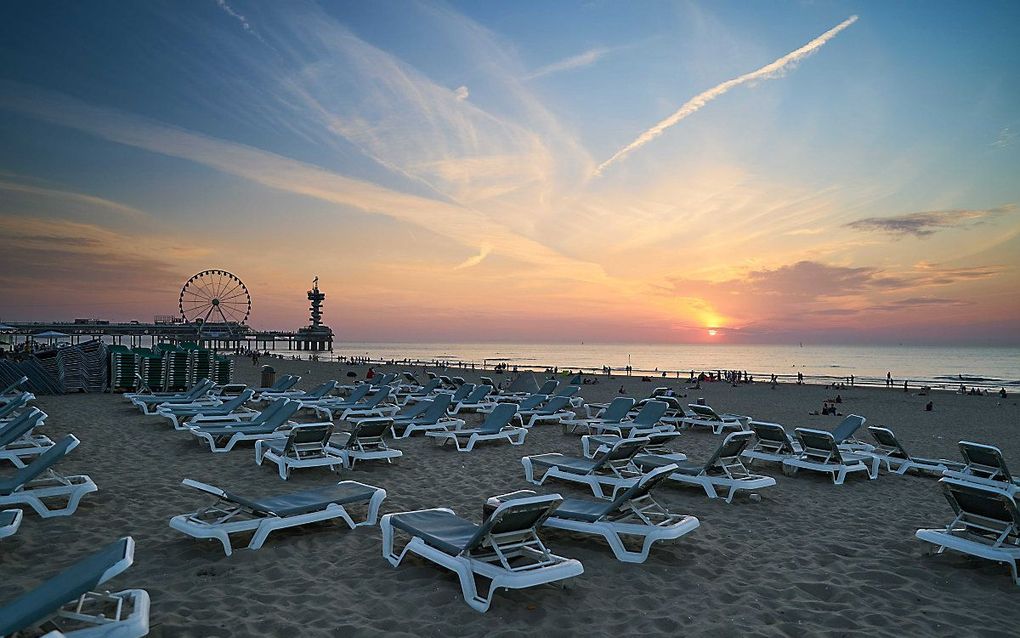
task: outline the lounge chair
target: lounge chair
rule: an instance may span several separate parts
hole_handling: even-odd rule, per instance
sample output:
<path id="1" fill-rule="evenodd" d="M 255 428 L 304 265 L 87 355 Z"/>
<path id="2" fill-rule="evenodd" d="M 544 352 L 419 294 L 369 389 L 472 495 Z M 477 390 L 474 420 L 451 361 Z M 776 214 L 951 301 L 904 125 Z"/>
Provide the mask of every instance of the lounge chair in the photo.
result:
<path id="1" fill-rule="evenodd" d="M 617 560 L 630 563 L 644 563 L 647 559 L 654 542 L 679 538 L 699 527 L 700 523 L 697 517 L 672 513 L 652 498 L 651 491 L 669 477 L 676 465 L 667 465 L 644 475 L 634 486 L 622 491 L 612 502 L 565 498 L 545 521 L 543 527 L 561 529 L 583 534 L 602 536 L 607 541 Z M 486 505 L 491 508 L 513 499 L 535 495 L 533 491 L 523 490 L 512 494 L 491 498 Z M 641 549 L 637 551 L 628 549 L 623 537 L 638 537 L 642 539 Z"/>
<path id="2" fill-rule="evenodd" d="M 680 437 L 680 433 L 673 430 L 656 430 L 643 433 L 641 437 L 649 439 L 642 449 L 642 453 L 653 454 L 659 456 L 665 456 L 679 462 L 687 460 L 687 456 L 670 448 L 668 445 Z M 602 435 L 585 435 L 581 436 L 582 452 L 586 458 L 592 458 L 597 454 L 609 449 L 617 442 L 625 437 L 614 434 L 604 434 Z"/>
<path id="3" fill-rule="evenodd" d="M 625 419 L 635 404 L 635 399 L 628 397 L 615 397 L 612 402 L 599 410 L 593 415 L 589 408 L 590 404 L 585 405 L 588 414 L 588 418 L 581 418 L 567 419 L 560 422 L 563 427 L 564 434 L 575 433 L 590 434 L 596 431 L 593 427 L 617 424 Z"/>
<path id="4" fill-rule="evenodd" d="M 522 423 L 524 428 L 530 428 L 541 423 L 561 423 L 564 419 L 568 419 L 576 417 L 575 412 L 565 409 L 570 406 L 570 401 L 569 397 L 563 396 L 557 396 L 549 399 L 549 401 L 543 406 L 529 410 L 519 411 L 516 415 Z M 526 417 L 527 421 L 523 422 Z"/>
<path id="5" fill-rule="evenodd" d="M 21 509 L 10 509 L 6 510 L 0 510 L 0 539 L 11 536 L 16 533 L 20 526 L 23 514 Z"/>
<path id="6" fill-rule="evenodd" d="M 141 409 L 144 414 L 149 415 L 157 414 L 158 407 L 165 404 L 205 406 L 218 405 L 222 402 L 219 399 L 207 396 L 215 384 L 210 379 L 203 379 L 186 392 L 173 395 L 151 394 L 141 394 L 131 397 L 132 404 Z"/>
<path id="7" fill-rule="evenodd" d="M 461 412 L 475 412 L 491 403 L 487 399 L 488 395 L 493 391 L 493 387 L 489 385 L 476 385 L 470 394 L 461 400 L 454 403 L 449 411 L 452 416 Z"/>
<path id="8" fill-rule="evenodd" d="M 53 446 L 53 441 L 44 435 L 32 433 L 33 429 L 41 425 L 47 415 L 36 407 L 23 412 L 0 428 L 0 459 L 9 461 L 18 468 L 25 468 L 25 460 L 37 457 Z"/>
<path id="9" fill-rule="evenodd" d="M 521 458 L 526 481 L 540 486 L 550 477 L 588 485 L 597 498 L 614 498 L 621 489 L 629 488 L 639 480 L 641 473 L 632 465 L 632 460 L 650 440 L 645 437 L 630 439 L 620 439 L 608 450 L 598 453 L 592 458 L 568 456 L 558 453 L 548 453 Z M 536 468 L 543 470 L 542 475 L 536 479 L 535 472 Z M 604 487 L 611 488 L 611 496 L 606 495 Z"/>
<path id="10" fill-rule="evenodd" d="M 0 506 L 28 504 L 43 518 L 72 515 L 83 496 L 99 489 L 87 475 L 64 476 L 53 470 L 52 466 L 78 445 L 80 441 L 72 435 L 67 435 L 33 460 L 29 465 L 20 469 L 13 475 L 0 479 Z M 62 507 L 50 509 L 54 501 L 62 502 L 66 499 L 66 504 Z"/>
<path id="11" fill-rule="evenodd" d="M 720 414 L 709 406 L 698 404 L 688 404 L 690 414 L 681 419 L 681 424 L 688 427 L 709 427 L 714 434 L 720 434 L 725 430 L 746 431 L 751 417 L 726 413 Z"/>
<path id="12" fill-rule="evenodd" d="M 742 452 L 742 457 L 747 460 L 749 465 L 758 460 L 781 463 L 786 459 L 799 457 L 803 452 L 798 442 L 788 434 L 783 426 L 776 423 L 751 421 L 749 425 L 755 436 L 754 444 Z"/>
<path id="13" fill-rule="evenodd" d="M 359 404 L 369 393 L 373 388 L 368 384 L 360 384 L 352 389 L 349 395 L 343 398 L 332 396 L 314 400 L 310 400 L 298 401 L 301 405 L 301 409 L 310 409 L 314 410 L 317 416 L 324 419 L 333 419 L 335 415 L 340 413 L 349 408 Z"/>
<path id="14" fill-rule="evenodd" d="M 874 426 L 869 426 L 868 430 L 879 444 L 868 454 L 878 457 L 888 471 L 903 475 L 912 470 L 941 476 L 947 470 L 962 472 L 966 464 L 955 461 L 943 459 L 935 459 L 911 456 L 900 443 L 895 435 L 890 429 Z"/>
<path id="15" fill-rule="evenodd" d="M 302 423 L 291 428 L 285 438 L 258 439 L 255 443 L 255 464 L 262 465 L 265 460 L 276 464 L 281 478 L 287 481 L 292 468 L 319 467 L 326 466 L 335 471 L 338 466 L 346 466 L 344 457 L 326 447 L 333 433 L 333 423 Z"/>
<path id="16" fill-rule="evenodd" d="M 0 404 L 3 404 L 22 393 L 20 387 L 28 382 L 28 376 L 22 376 L 21 378 L 10 384 L 0 392 Z"/>
<path id="17" fill-rule="evenodd" d="M 299 406 L 298 402 L 287 399 L 279 399 L 264 410 L 259 417 L 247 423 L 219 425 L 194 424 L 187 430 L 192 434 L 209 445 L 211 451 L 215 453 L 229 452 L 238 442 L 274 438 L 286 438 L 290 425 L 295 425 L 288 420 L 297 413 Z"/>
<path id="18" fill-rule="evenodd" d="M 872 480 L 878 477 L 880 461 L 877 457 L 842 450 L 831 432 L 804 428 L 796 428 L 795 433 L 802 449 L 801 455 L 794 458 L 787 458 L 782 461 L 784 473 L 792 475 L 801 469 L 830 474 L 835 485 L 842 485 L 848 473 L 865 471 Z"/>
<path id="19" fill-rule="evenodd" d="M 500 400 L 517 401 L 521 400 L 529 395 L 535 394 L 539 394 L 539 386 L 533 373 L 529 372 L 524 372 L 517 376 L 499 395 Z"/>
<path id="20" fill-rule="evenodd" d="M 13 397 L 5 404 L 0 407 L 0 423 L 7 422 L 16 417 L 19 411 L 26 407 L 29 402 L 35 398 L 31 393 L 22 393 Z"/>
<path id="21" fill-rule="evenodd" d="M 776 485 L 775 478 L 750 473 L 740 460 L 740 456 L 753 437 L 752 432 L 733 432 L 727 436 L 709 459 L 701 464 L 688 461 L 676 461 L 669 456 L 649 455 L 636 455 L 632 463 L 644 473 L 674 463 L 677 467 L 668 477 L 678 482 L 702 487 L 708 497 L 714 499 L 721 496 L 719 489 L 725 490 L 725 503 L 731 503 L 738 491 L 757 490 Z"/>
<path id="22" fill-rule="evenodd" d="M 501 397 L 495 397 L 499 400 L 480 409 L 479 412 L 484 413 L 491 412 L 500 403 L 505 402 L 516 403 L 518 406 L 518 417 L 522 411 L 527 412 L 536 409 L 549 399 L 548 395 L 533 394 L 523 396 L 519 401 L 511 398 Z M 524 421 L 521 421 L 522 426 Z"/>
<path id="23" fill-rule="evenodd" d="M 300 381 L 301 377 L 288 374 L 284 374 L 279 377 L 271 386 L 256 388 L 255 391 L 257 394 L 268 393 L 276 393 L 285 392 L 289 390 Z"/>
<path id="24" fill-rule="evenodd" d="M 946 528 L 918 529 L 914 535 L 919 539 L 938 546 L 936 554 L 940 554 L 949 549 L 980 558 L 1008 564 L 1015 584 L 1020 585 L 1017 563 L 1020 558 L 1020 513 L 1013 497 L 1000 489 L 950 477 L 943 477 L 939 482 L 945 495 L 956 515 Z"/>
<path id="25" fill-rule="evenodd" d="M 139 638 L 146 635 L 149 629 L 149 595 L 142 589 L 130 589 L 117 592 L 95 591 L 98 587 L 126 570 L 133 562 L 134 542 L 131 537 L 124 537 L 76 563 L 32 590 L 24 593 L 0 608 L 0 636 L 35 635 L 56 627 L 48 636 L 130 638 Z M 34 628 L 39 631 L 25 632 Z"/>
<path id="26" fill-rule="evenodd" d="M 382 555 L 396 568 L 408 553 L 416 554 L 458 574 L 464 598 L 468 605 L 480 612 L 488 611 L 495 593 L 499 588 L 520 589 L 562 580 L 583 574 L 583 567 L 579 561 L 554 555 L 542 542 L 536 531 L 562 499 L 558 494 L 520 499 L 501 504 L 479 525 L 460 517 L 448 508 L 430 509 L 384 515 L 380 523 L 382 534 Z M 412 538 L 398 554 L 394 549 L 394 529 L 410 534 Z M 487 591 L 483 596 L 478 590 L 477 577 L 489 583 Z"/>
<path id="27" fill-rule="evenodd" d="M 470 452 L 478 441 L 498 440 L 505 440 L 516 446 L 524 443 L 527 432 L 525 427 L 516 427 L 509 424 L 517 414 L 517 405 L 512 403 L 500 403 L 492 410 L 478 428 L 426 432 L 426 436 L 433 438 L 441 446 L 452 441 L 458 451 Z"/>
<path id="28" fill-rule="evenodd" d="M 430 380 L 424 385 L 414 390 L 399 397 L 399 404 L 404 405 L 411 403 L 429 399 L 440 387 L 442 382 L 437 378 Z"/>
<path id="29" fill-rule="evenodd" d="M 438 394 L 432 401 L 419 404 L 427 406 L 423 411 L 416 413 L 407 413 L 393 417 L 391 427 L 394 438 L 408 438 L 416 432 L 457 429 L 464 425 L 465 421 L 447 416 L 447 411 L 451 401 L 450 394 Z"/>
<path id="30" fill-rule="evenodd" d="M 297 375 L 285 375 L 280 379 L 287 379 L 282 382 L 279 379 L 272 389 L 263 389 L 256 394 L 255 400 L 262 402 L 273 401 L 282 398 L 292 398 L 306 395 L 305 391 L 297 389 L 296 385 L 301 381 L 302 377 Z"/>
<path id="31" fill-rule="evenodd" d="M 560 384 L 560 382 L 554 379 L 547 379 L 543 384 L 536 392 L 538 394 L 553 395 L 556 391 Z"/>
<path id="32" fill-rule="evenodd" d="M 966 464 L 962 470 L 948 469 L 943 475 L 1004 490 L 1011 495 L 1015 495 L 1020 489 L 1020 482 L 1013 476 L 1004 459 L 1001 450 L 993 446 L 966 441 L 960 441 L 958 445 Z"/>
<path id="33" fill-rule="evenodd" d="M 389 463 L 402 456 L 402 451 L 388 447 L 385 442 L 385 433 L 390 430 L 393 422 L 391 417 L 379 417 L 360 420 L 349 432 L 340 432 L 334 433 L 327 444 L 328 451 L 342 456 L 346 467 L 353 469 L 356 462 L 360 460 L 385 460 Z"/>
<path id="34" fill-rule="evenodd" d="M 338 386 L 338 382 L 334 380 L 330 380 L 322 383 L 311 391 L 301 392 L 293 395 L 288 394 L 287 398 L 302 403 L 317 402 L 328 397 Z M 267 400 L 272 400 L 277 397 L 270 396 Z"/>
<path id="35" fill-rule="evenodd" d="M 393 415 L 399 410 L 398 406 L 389 402 L 391 389 L 388 385 L 373 389 L 371 394 L 363 401 L 359 403 L 334 412 L 336 420 L 355 420 L 361 418 L 380 417 Z"/>
<path id="36" fill-rule="evenodd" d="M 169 522 L 170 527 L 198 539 L 214 539 L 220 541 L 227 557 L 233 553 L 230 534 L 254 532 L 247 546 L 251 550 L 260 549 L 272 531 L 316 522 L 340 518 L 351 528 L 374 525 L 386 493 L 383 489 L 353 481 L 343 481 L 338 484 L 263 498 L 247 498 L 198 481 L 183 479 L 182 484 L 215 497 L 215 502 L 192 513 L 175 516 Z M 346 505 L 367 505 L 366 519 L 356 524 L 346 509 Z"/>
<path id="37" fill-rule="evenodd" d="M 831 432 L 834 440 L 846 450 L 853 452 L 869 451 L 875 448 L 872 445 L 855 438 L 855 435 L 866 422 L 867 418 L 854 414 L 850 414 L 843 419 Z"/>
<path id="38" fill-rule="evenodd" d="M 239 395 L 217 405 L 200 405 L 186 404 L 182 405 L 168 404 L 160 405 L 156 410 L 158 414 L 168 419 L 176 430 L 187 430 L 185 423 L 196 416 L 213 417 L 235 417 L 240 420 L 243 414 L 253 415 L 256 411 L 244 406 L 254 395 L 254 390 L 246 389 Z"/>
<path id="39" fill-rule="evenodd" d="M 632 438 L 636 436 L 643 436 L 649 432 L 664 429 L 673 429 L 673 426 L 665 426 L 660 423 L 669 406 L 664 402 L 655 400 L 647 402 L 632 420 L 622 420 L 617 423 L 598 423 L 590 426 L 590 430 L 598 434 L 613 433 L 624 438 Z"/>

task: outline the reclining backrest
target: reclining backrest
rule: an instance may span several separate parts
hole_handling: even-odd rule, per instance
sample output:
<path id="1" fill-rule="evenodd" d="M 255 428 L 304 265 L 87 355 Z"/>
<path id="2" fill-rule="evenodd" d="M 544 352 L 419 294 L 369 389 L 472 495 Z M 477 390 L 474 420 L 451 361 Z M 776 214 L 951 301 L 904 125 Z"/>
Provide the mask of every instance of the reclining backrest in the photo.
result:
<path id="1" fill-rule="evenodd" d="M 544 415 L 551 415 L 561 411 L 569 405 L 570 397 L 560 396 L 555 396 L 544 406 L 537 412 Z"/>
<path id="2" fill-rule="evenodd" d="M 958 446 L 967 464 L 964 472 L 985 478 L 999 480 L 1009 483 L 1013 483 L 1013 478 L 998 447 L 966 441 L 960 441 Z"/>
<path id="3" fill-rule="evenodd" d="M 284 375 L 285 382 L 281 384 L 280 389 L 281 392 L 289 391 L 298 383 L 299 383 L 302 377 L 297 375 Z"/>
<path id="4" fill-rule="evenodd" d="M 189 399 L 196 400 L 205 395 L 214 385 L 212 381 L 208 379 L 201 379 L 196 385 L 187 392 L 183 396 Z"/>
<path id="5" fill-rule="evenodd" d="M 481 383 L 492 386 L 494 389 L 499 385 L 490 377 L 484 376 L 480 376 Z"/>
<path id="6" fill-rule="evenodd" d="M 0 391 L 0 397 L 4 396 L 11 393 L 14 393 L 20 386 L 28 381 L 28 377 L 23 375 L 20 379 L 12 383 L 8 386 L 2 391 Z"/>
<path id="7" fill-rule="evenodd" d="M 557 397 L 565 397 L 569 398 L 572 397 L 578 393 L 580 389 L 579 386 L 573 385 L 568 385 L 558 390 L 555 395 Z"/>
<path id="8" fill-rule="evenodd" d="M 29 432 L 40 423 L 45 414 L 39 409 L 34 407 L 20 414 L 7 424 L 3 428 L 0 432 L 0 449 L 16 441 Z"/>
<path id="9" fill-rule="evenodd" d="M 408 404 L 395 415 L 396 418 L 413 418 L 422 414 L 431 406 L 434 400 L 424 400 Z"/>
<path id="10" fill-rule="evenodd" d="M 900 443 L 893 432 L 889 429 L 876 426 L 869 426 L 868 430 L 879 445 L 880 450 L 884 453 L 890 456 L 906 459 L 910 458 L 909 455 Z"/>
<path id="11" fill-rule="evenodd" d="M 689 404 L 688 408 L 696 414 L 699 418 L 710 421 L 721 421 L 722 419 L 712 407 L 706 405 L 696 404 Z"/>
<path id="12" fill-rule="evenodd" d="M 390 395 L 391 389 L 389 386 L 381 386 L 373 389 L 372 393 L 360 407 L 371 409 L 376 407 L 383 403 Z"/>
<path id="13" fill-rule="evenodd" d="M 502 503 L 480 525 L 471 540 L 466 545 L 462 553 L 467 553 L 482 546 L 489 536 L 518 535 L 533 535 L 537 529 L 562 501 L 562 497 L 557 494 L 512 500 Z"/>
<path id="14" fill-rule="evenodd" d="M 8 403 L 0 407 L 0 418 L 6 418 L 27 404 L 29 393 L 22 393 L 10 399 Z"/>
<path id="15" fill-rule="evenodd" d="M 307 393 L 301 398 L 305 400 L 312 399 L 319 399 L 323 398 L 336 387 L 337 382 L 332 380 L 331 381 L 327 381 L 321 384 L 313 390 Z"/>
<path id="16" fill-rule="evenodd" d="M 543 394 L 532 394 L 521 401 L 519 405 L 519 410 L 531 410 L 536 408 L 548 399 L 548 396 Z"/>
<path id="17" fill-rule="evenodd" d="M 362 445 L 380 442 L 384 434 L 389 427 L 390 423 L 388 419 L 369 419 L 369 420 L 359 422 L 353 429 L 347 443 L 347 447 L 353 447 L 360 443 Z"/>
<path id="18" fill-rule="evenodd" d="M 50 468 L 79 444 L 79 439 L 69 434 L 56 443 L 45 452 L 37 457 L 27 466 L 18 470 L 16 474 L 0 480 L 0 494 L 9 494 L 37 477 Z"/>
<path id="19" fill-rule="evenodd" d="M 516 414 L 518 410 L 518 406 L 513 403 L 505 402 L 497 405 L 487 416 L 482 424 L 479 428 L 480 431 L 486 433 L 498 432 L 504 428 Z"/>
<path id="20" fill-rule="evenodd" d="M 452 401 L 455 403 L 463 401 L 474 389 L 474 384 L 464 384 L 457 388 L 451 397 Z"/>
<path id="21" fill-rule="evenodd" d="M 415 395 L 422 396 L 427 396 L 440 387 L 442 381 L 437 378 L 431 379 L 424 385 L 414 392 Z"/>
<path id="22" fill-rule="evenodd" d="M 285 453 L 292 450 L 301 451 L 299 450 L 314 447 L 320 447 L 328 441 L 333 432 L 333 428 L 332 424 L 318 424 L 298 425 L 292 428 L 288 436 L 285 448 Z"/>
<path id="23" fill-rule="evenodd" d="M 622 439 L 614 444 L 612 448 L 594 457 L 596 464 L 593 468 L 593 471 L 608 465 L 614 465 L 628 461 L 641 451 L 651 441 L 646 437 L 633 437 L 635 438 Z"/>
<path id="24" fill-rule="evenodd" d="M 865 424 L 867 418 L 854 414 L 850 414 L 841 421 L 832 432 L 833 437 L 837 443 L 842 443 L 852 438 L 857 431 Z"/>
<path id="25" fill-rule="evenodd" d="M 533 373 L 529 372 L 525 372 L 517 376 L 506 389 L 507 393 L 519 393 L 548 394 L 539 392 L 539 387 Z"/>
<path id="26" fill-rule="evenodd" d="M 218 406 L 219 409 L 229 413 L 243 406 L 246 402 L 250 400 L 254 394 L 253 390 L 249 389 L 245 389 L 244 391 L 232 399 Z"/>
<path id="27" fill-rule="evenodd" d="M 124 537 L 76 563 L 32 590 L 26 592 L 0 610 L 0 635 L 10 635 L 42 621 L 66 603 L 73 601 L 89 591 L 100 590 L 99 585 L 116 576 L 128 568 L 133 562 L 134 543 L 132 537 Z"/>
<path id="28" fill-rule="evenodd" d="M 1011 533 L 1015 537 L 1020 529 L 1020 513 L 1013 498 L 999 489 L 952 478 L 946 477 L 939 480 L 945 496 L 956 513 L 962 517 L 965 523 L 970 524 L 976 523 L 984 527 L 992 526 Z"/>
<path id="29" fill-rule="evenodd" d="M 287 399 L 282 399 L 274 402 L 274 405 L 279 404 L 279 408 L 264 419 L 263 424 L 266 428 L 273 429 L 277 428 L 285 423 L 292 417 L 293 417 L 300 408 L 300 402 Z"/>
<path id="30" fill-rule="evenodd" d="M 751 422 L 752 431 L 759 440 L 770 444 L 776 448 L 777 452 L 788 453 L 793 453 L 794 450 L 787 434 L 783 426 L 776 423 L 760 422 Z"/>
<path id="31" fill-rule="evenodd" d="M 639 481 L 625 490 L 621 491 L 617 497 L 607 506 L 606 513 L 617 510 L 624 506 L 629 501 L 641 498 L 648 494 L 656 487 L 668 479 L 671 473 L 678 469 L 677 464 L 670 464 L 655 469 L 641 477 Z"/>
<path id="32" fill-rule="evenodd" d="M 354 403 L 363 399 L 373 387 L 369 384 L 365 383 L 354 387 L 351 392 L 345 400 L 345 402 Z"/>
<path id="33" fill-rule="evenodd" d="M 629 412 L 635 405 L 635 399 L 628 397 L 615 397 L 599 418 L 606 422 L 614 423 L 622 421 L 626 417 Z"/>
<path id="34" fill-rule="evenodd" d="M 493 387 L 489 385 L 477 385 L 472 391 L 462 402 L 470 404 L 478 403 L 484 399 L 493 389 Z"/>
<path id="35" fill-rule="evenodd" d="M 751 441 L 754 435 L 753 432 L 742 431 L 730 433 L 705 464 L 705 468 L 712 468 L 722 461 L 738 458 Z"/>
<path id="36" fill-rule="evenodd" d="M 669 405 L 664 402 L 656 400 L 647 402 L 635 417 L 632 423 L 638 427 L 652 427 L 658 424 L 667 411 Z"/>
<path id="37" fill-rule="evenodd" d="M 552 379 L 547 379 L 544 383 L 537 391 L 538 394 L 544 394 L 549 395 L 555 392 L 557 387 L 559 386 L 559 381 Z"/>
<path id="38" fill-rule="evenodd" d="M 797 428 L 795 432 L 804 450 L 805 455 L 817 457 L 819 456 L 827 458 L 833 463 L 842 464 L 842 457 L 836 441 L 831 432 L 805 428 Z"/>
<path id="39" fill-rule="evenodd" d="M 436 423 L 447 413 L 452 401 L 451 396 L 447 394 L 439 394 L 430 403 L 428 409 L 420 416 L 418 420 L 426 424 L 431 424 Z"/>

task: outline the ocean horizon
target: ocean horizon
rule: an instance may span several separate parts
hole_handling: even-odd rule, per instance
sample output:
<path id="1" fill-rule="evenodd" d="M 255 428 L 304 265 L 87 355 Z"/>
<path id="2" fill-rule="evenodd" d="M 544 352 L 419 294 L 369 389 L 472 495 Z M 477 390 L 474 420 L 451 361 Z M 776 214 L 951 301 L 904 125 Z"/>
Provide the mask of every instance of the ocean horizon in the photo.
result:
<path id="1" fill-rule="evenodd" d="M 567 370 L 601 371 L 604 366 L 623 374 L 629 364 L 633 374 L 675 376 L 679 372 L 684 379 L 692 371 L 745 370 L 757 380 L 767 380 L 773 374 L 783 381 L 795 378 L 799 372 L 809 381 L 826 382 L 846 380 L 852 375 L 856 384 L 883 385 L 889 372 L 897 384 L 908 383 L 955 389 L 958 385 L 990 387 L 1020 386 L 1020 347 L 969 346 L 965 347 L 880 345 L 876 346 L 846 345 L 631 344 L 471 343 L 359 342 L 335 342 L 333 352 L 317 353 L 318 358 L 337 357 L 360 357 L 383 361 L 444 362 L 490 368 L 502 363 L 521 369 L 542 370 L 551 367 Z M 306 358 L 311 353 L 276 349 L 273 354 Z"/>

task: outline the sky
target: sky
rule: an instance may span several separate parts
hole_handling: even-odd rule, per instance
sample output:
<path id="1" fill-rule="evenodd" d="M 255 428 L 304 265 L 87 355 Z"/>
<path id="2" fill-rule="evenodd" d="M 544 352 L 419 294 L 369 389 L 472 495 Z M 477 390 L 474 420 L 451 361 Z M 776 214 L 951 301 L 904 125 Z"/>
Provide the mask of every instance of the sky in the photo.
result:
<path id="1" fill-rule="evenodd" d="M 138 319 L 177 313 L 180 289 L 192 274 L 214 267 L 235 273 L 251 291 L 253 328 L 293 329 L 308 323 L 306 291 L 316 275 L 326 296 L 324 319 L 344 341 L 1020 344 L 1020 38 L 1020 2 L 791 2 L 449 2 L 57 2 L 5 1 L 0 15 L 0 320 Z"/>

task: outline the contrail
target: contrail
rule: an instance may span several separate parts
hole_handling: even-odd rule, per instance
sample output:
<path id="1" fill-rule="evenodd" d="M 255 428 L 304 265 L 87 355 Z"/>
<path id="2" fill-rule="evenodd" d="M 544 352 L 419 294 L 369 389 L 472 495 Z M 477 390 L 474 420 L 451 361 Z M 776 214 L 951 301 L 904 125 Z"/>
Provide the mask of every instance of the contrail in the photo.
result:
<path id="1" fill-rule="evenodd" d="M 706 104 L 737 86 L 760 79 L 769 79 L 781 76 L 785 68 L 812 54 L 843 30 L 857 21 L 858 15 L 853 15 L 846 20 L 800 48 L 782 57 L 759 69 L 724 82 L 699 94 L 685 103 L 674 113 L 637 137 L 632 143 L 617 152 L 594 171 L 594 176 L 600 176 L 606 168 L 662 134 L 666 130 L 697 111 Z"/>

